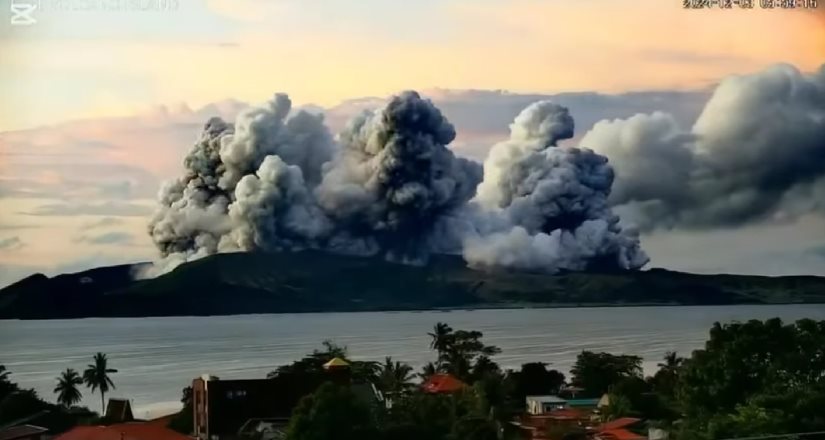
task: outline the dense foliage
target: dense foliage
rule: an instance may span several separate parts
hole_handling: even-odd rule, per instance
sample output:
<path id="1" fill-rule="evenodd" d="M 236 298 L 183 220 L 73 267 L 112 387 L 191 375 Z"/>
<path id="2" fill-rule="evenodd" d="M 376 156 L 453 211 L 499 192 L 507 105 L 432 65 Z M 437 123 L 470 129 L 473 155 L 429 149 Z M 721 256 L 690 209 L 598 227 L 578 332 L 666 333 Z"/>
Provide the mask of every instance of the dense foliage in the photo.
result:
<path id="1" fill-rule="evenodd" d="M 825 322 L 802 320 L 788 326 L 774 319 L 763 322 L 758 321 L 714 325 L 705 349 L 696 351 L 687 359 L 672 352 L 666 353 L 654 376 L 644 377 L 639 356 L 582 351 L 577 357 L 568 389 L 563 374 L 540 363 L 526 363 L 517 370 L 502 370 L 492 359 L 499 349 L 483 344 L 481 332 L 457 330 L 439 322 L 430 334 L 436 358 L 422 373 L 424 377 L 437 372 L 446 372 L 464 380 L 469 387 L 455 394 L 426 394 L 409 385 L 409 366 L 387 359 L 379 370 L 379 385 L 393 396 L 392 406 L 353 404 L 351 394 L 326 389 L 302 405 L 300 415 L 291 427 L 290 440 L 316 439 L 333 433 L 297 429 L 313 425 L 312 420 L 341 420 L 351 416 L 360 422 L 347 435 L 365 438 L 401 440 L 421 438 L 451 440 L 513 438 L 508 422 L 523 411 L 525 396 L 565 393 L 574 388 L 581 396 L 606 397 L 607 405 L 599 409 L 602 421 L 631 416 L 645 420 L 644 426 L 666 428 L 674 440 L 707 440 L 747 436 L 825 430 L 825 336 Z M 552 438 L 585 438 L 584 430 L 573 427 L 556 427 Z M 322 402 L 337 397 L 349 404 L 343 405 Z"/>
<path id="2" fill-rule="evenodd" d="M 98 415 L 86 408 L 73 406 L 77 402 L 75 392 L 80 393 L 76 388 L 78 384 L 77 373 L 70 369 L 64 372 L 59 378 L 58 387 L 54 390 L 58 395 L 58 405 L 45 401 L 35 390 L 22 388 L 12 380 L 11 372 L 7 370 L 5 366 L 0 365 L 0 426 L 19 423 L 22 419 L 29 423 L 45 427 L 55 432 L 62 432 L 78 424 L 94 423 L 98 421 Z M 72 385 L 66 383 L 64 388 L 60 383 L 62 379 L 67 379 Z"/>
<path id="3" fill-rule="evenodd" d="M 704 349 L 695 351 L 679 370 L 679 378 L 676 391 L 681 409 L 685 415 L 685 436 L 717 438 L 755 434 L 800 432 L 825 430 L 825 322 L 805 319 L 787 325 L 777 318 L 764 321 L 753 320 L 745 323 L 715 324 Z"/>
<path id="4" fill-rule="evenodd" d="M 641 365 L 642 357 L 627 355 L 615 355 L 608 353 L 596 353 L 588 351 L 584 351 L 579 354 L 571 371 L 573 385 L 582 388 L 585 396 L 597 397 L 609 391 L 609 388 L 623 380 L 633 378 L 641 378 L 643 374 Z"/>
<path id="5" fill-rule="evenodd" d="M 825 325 L 825 321 L 802 320 L 789 324 L 773 320 L 714 324 L 704 348 L 685 358 L 667 352 L 654 375 L 644 378 L 639 356 L 583 351 L 578 355 L 568 384 L 564 374 L 537 362 L 526 363 L 516 370 L 504 370 L 493 360 L 500 350 L 483 342 L 482 332 L 456 329 L 439 322 L 429 334 L 434 357 L 416 379 L 412 366 L 388 357 L 381 363 L 349 360 L 347 348 L 328 342 L 299 360 L 276 368 L 267 377 L 289 384 L 294 407 L 288 430 L 289 440 L 311 440 L 331 438 L 371 440 L 502 440 L 515 436 L 510 422 L 524 412 L 525 396 L 577 393 L 579 397 L 604 397 L 598 416 L 603 421 L 630 416 L 645 420 L 643 427 L 666 428 L 673 440 L 705 440 L 825 430 Z M 44 421 L 59 430 L 90 421 L 98 422 L 87 409 L 72 407 L 79 401 L 82 382 L 101 393 L 113 387 L 106 356 L 99 353 L 82 377 L 69 368 L 58 377 L 55 392 L 60 406 L 43 401 L 33 390 L 22 389 L 12 381 L 10 373 L 0 364 L 0 425 L 42 412 L 52 414 Z M 435 373 L 451 374 L 466 386 L 455 392 L 430 394 L 415 384 Z M 187 434 L 192 430 L 191 387 L 182 391 L 183 410 L 172 420 L 171 427 Z M 578 439 L 586 434 L 580 427 L 554 427 L 551 438 Z M 350 363 L 345 376 L 335 375 L 323 365 L 335 357 Z M 370 383 L 382 392 L 380 396 L 372 395 Z"/>

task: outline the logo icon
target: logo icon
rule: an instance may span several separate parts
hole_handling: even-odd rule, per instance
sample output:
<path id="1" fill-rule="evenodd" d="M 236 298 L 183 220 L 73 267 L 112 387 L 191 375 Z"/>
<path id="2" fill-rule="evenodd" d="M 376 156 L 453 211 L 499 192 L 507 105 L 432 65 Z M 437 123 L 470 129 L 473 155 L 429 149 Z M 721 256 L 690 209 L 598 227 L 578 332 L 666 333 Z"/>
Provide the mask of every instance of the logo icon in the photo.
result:
<path id="1" fill-rule="evenodd" d="M 10 5 L 10 10 L 12 14 L 10 21 L 10 25 L 32 25 L 37 22 L 33 15 L 33 13 L 38 9 L 38 4 L 33 1 L 19 0 L 11 0 Z"/>

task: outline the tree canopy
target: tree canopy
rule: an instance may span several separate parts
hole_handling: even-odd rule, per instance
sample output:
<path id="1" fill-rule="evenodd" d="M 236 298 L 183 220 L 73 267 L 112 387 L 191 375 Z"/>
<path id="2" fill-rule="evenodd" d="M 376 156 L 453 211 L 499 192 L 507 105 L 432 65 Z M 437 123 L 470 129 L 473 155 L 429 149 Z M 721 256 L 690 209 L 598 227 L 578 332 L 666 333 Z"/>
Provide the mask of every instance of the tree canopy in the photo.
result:
<path id="1" fill-rule="evenodd" d="M 74 369 L 68 368 L 57 377 L 57 385 L 54 390 L 54 393 L 58 395 L 57 399 L 58 403 L 68 408 L 79 402 L 82 398 L 82 393 L 78 387 L 84 383 L 81 377 Z"/>
<path id="2" fill-rule="evenodd" d="M 287 440 L 326 440 L 330 439 L 351 440 L 369 440 L 378 438 L 378 433 L 371 409 L 368 404 L 359 399 L 349 386 L 330 383 L 326 383 L 320 387 L 313 393 L 303 398 L 296 407 L 290 420 L 287 431 Z"/>
<path id="3" fill-rule="evenodd" d="M 89 387 L 93 393 L 98 389 L 101 396 L 101 411 L 105 412 L 105 394 L 111 389 L 116 388 L 109 374 L 117 373 L 117 369 L 109 368 L 106 354 L 98 352 L 93 357 L 93 363 L 88 365 L 83 374 L 83 382 Z"/>
<path id="4" fill-rule="evenodd" d="M 476 378 L 499 368 L 491 361 L 491 357 L 502 352 L 498 347 L 484 344 L 481 340 L 483 336 L 483 332 L 477 331 L 455 330 L 447 324 L 438 322 L 434 327 L 433 332 L 428 334 L 432 337 L 431 346 L 437 353 L 437 361 L 434 366 L 437 371 L 448 373 L 466 382 L 471 382 Z"/>
<path id="5" fill-rule="evenodd" d="M 720 438 L 735 433 L 774 433 L 810 431 L 825 429 L 825 360 L 825 321 L 800 320 L 792 324 L 784 324 L 779 318 L 765 321 L 752 320 L 745 323 L 714 324 L 704 349 L 695 351 L 679 370 L 677 392 L 679 404 L 688 419 L 685 425 L 692 433 L 711 438 Z"/>
<path id="6" fill-rule="evenodd" d="M 571 370 L 573 385 L 583 388 L 583 394 L 592 397 L 598 397 L 609 391 L 611 386 L 627 378 L 642 378 L 642 358 L 634 355 L 617 355 L 602 352 L 598 353 L 583 350 L 577 357 L 576 361 Z"/>

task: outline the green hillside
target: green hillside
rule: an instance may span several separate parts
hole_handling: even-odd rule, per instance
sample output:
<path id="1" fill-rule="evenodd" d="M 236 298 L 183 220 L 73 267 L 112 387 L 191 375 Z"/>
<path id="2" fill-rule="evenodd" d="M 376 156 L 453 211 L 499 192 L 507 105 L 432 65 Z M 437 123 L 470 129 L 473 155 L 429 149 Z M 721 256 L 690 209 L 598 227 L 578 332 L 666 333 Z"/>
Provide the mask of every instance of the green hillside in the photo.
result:
<path id="1" fill-rule="evenodd" d="M 151 280 L 131 281 L 129 266 L 114 266 L 50 278 L 40 275 L 33 276 L 0 290 L 0 318 L 65 318 L 95 316 L 151 316 L 297 312 L 394 310 L 446 308 L 658 304 L 733 304 L 810 303 L 825 302 L 825 278 L 805 276 L 793 277 L 768 277 L 725 275 L 698 275 L 655 269 L 641 272 L 542 274 L 476 271 L 467 268 L 459 257 L 435 256 L 427 266 L 401 265 L 374 258 L 360 258 L 305 251 L 293 253 L 237 253 L 216 255 L 183 265 L 171 272 Z"/>

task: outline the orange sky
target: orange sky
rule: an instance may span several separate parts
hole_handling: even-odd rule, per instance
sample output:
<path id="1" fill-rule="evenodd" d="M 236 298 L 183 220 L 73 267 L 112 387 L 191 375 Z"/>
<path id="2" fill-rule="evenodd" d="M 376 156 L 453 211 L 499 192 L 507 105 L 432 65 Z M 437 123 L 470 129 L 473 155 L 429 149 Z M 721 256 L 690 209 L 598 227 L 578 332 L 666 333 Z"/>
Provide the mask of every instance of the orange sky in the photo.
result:
<path id="1" fill-rule="evenodd" d="M 60 17 L 22 32 L 14 29 L 1 35 L 0 93 L 7 95 L 0 110 L 0 130 L 49 123 L 70 118 L 127 114 L 160 103 L 186 102 L 195 106 L 229 97 L 260 102 L 276 91 L 288 91 L 298 102 L 330 105 L 352 97 L 385 95 L 409 88 L 504 89 L 523 92 L 548 92 L 590 90 L 613 92 L 625 90 L 702 87 L 728 74 L 750 72 L 776 62 L 788 62 L 810 71 L 825 61 L 825 22 L 817 14 L 782 10 L 683 10 L 678 0 L 599 0 L 573 1 L 514 0 L 506 2 L 454 0 L 417 5 L 407 2 L 358 17 L 319 19 L 309 1 L 305 7 L 283 0 L 279 5 L 256 14 L 240 14 L 222 2 L 207 3 L 205 11 L 181 10 L 172 19 L 218 22 L 173 34 L 177 22 L 148 15 L 126 16 L 124 20 L 147 21 L 128 33 L 90 18 Z M 403 21 L 404 13 L 412 15 L 408 23 Z"/>

